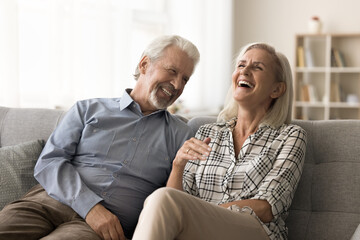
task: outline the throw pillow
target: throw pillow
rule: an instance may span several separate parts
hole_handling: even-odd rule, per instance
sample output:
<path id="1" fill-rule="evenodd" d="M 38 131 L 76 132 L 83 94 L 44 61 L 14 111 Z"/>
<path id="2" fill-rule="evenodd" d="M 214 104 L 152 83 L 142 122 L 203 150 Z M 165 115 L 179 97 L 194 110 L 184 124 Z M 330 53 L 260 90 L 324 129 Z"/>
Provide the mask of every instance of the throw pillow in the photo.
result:
<path id="1" fill-rule="evenodd" d="M 34 167 L 39 156 L 44 146 L 45 142 L 44 140 L 36 140 L 23 143 L 18 145 L 12 146 L 8 146 L 0 148 L 0 210 L 8 203 L 12 201 L 16 200 L 23 196 L 30 188 L 37 184 L 37 182 L 33 175 L 34 171 Z"/>

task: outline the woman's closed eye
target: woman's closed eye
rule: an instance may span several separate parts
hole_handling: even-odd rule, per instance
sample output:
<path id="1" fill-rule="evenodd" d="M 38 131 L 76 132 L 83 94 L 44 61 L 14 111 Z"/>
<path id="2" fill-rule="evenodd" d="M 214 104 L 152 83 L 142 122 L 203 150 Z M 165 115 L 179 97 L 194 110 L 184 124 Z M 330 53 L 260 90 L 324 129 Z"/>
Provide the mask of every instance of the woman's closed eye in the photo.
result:
<path id="1" fill-rule="evenodd" d="M 249 67 L 252 69 L 257 70 L 263 70 L 263 68 L 259 65 L 253 65 Z M 248 67 L 244 64 L 240 64 L 239 63 L 238 68 L 242 69 Z"/>

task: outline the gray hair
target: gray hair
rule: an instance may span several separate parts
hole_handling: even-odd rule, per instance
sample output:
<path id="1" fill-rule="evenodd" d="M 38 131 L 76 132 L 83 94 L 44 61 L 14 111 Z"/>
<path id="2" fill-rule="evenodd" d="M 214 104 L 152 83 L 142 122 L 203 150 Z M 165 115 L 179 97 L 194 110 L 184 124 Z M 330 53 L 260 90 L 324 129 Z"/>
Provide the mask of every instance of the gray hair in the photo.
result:
<path id="1" fill-rule="evenodd" d="M 270 54 L 274 61 L 274 71 L 275 77 L 278 82 L 284 82 L 286 86 L 286 89 L 283 95 L 273 101 L 273 102 L 265 116 L 262 120 L 260 124 L 263 125 L 267 125 L 271 127 L 277 128 L 284 123 L 291 123 L 292 108 L 293 94 L 292 78 L 292 74 L 290 65 L 286 56 L 279 52 L 276 52 L 274 48 L 268 44 L 262 43 L 251 43 L 242 48 L 236 59 L 235 66 L 236 67 L 238 63 L 245 53 L 251 49 L 261 49 L 265 50 Z M 231 86 L 228 92 L 223 110 L 219 113 L 218 118 L 218 122 L 224 122 L 229 120 L 237 116 L 238 112 L 238 106 L 237 102 L 233 99 L 233 87 Z"/>
<path id="2" fill-rule="evenodd" d="M 197 48 L 193 43 L 186 39 L 177 35 L 165 35 L 157 38 L 152 41 L 147 47 L 142 54 L 140 61 L 146 55 L 151 61 L 155 61 L 162 57 L 164 51 L 167 47 L 172 46 L 177 46 L 183 51 L 193 60 L 194 64 L 194 69 L 198 62 L 200 58 L 200 54 Z M 135 80 L 138 80 L 140 73 L 139 67 L 137 64 L 134 75 Z"/>

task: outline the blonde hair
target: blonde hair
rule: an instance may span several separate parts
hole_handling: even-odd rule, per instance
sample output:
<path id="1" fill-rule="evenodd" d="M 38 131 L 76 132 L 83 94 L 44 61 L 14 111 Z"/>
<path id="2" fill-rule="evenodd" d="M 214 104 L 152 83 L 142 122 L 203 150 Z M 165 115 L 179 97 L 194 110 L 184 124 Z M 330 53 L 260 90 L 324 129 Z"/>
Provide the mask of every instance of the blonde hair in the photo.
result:
<path id="1" fill-rule="evenodd" d="M 251 43 L 242 48 L 235 61 L 235 67 L 245 53 L 251 49 L 262 49 L 267 51 L 272 57 L 274 61 L 274 71 L 275 77 L 278 82 L 284 82 L 286 86 L 285 92 L 278 98 L 274 100 L 268 111 L 265 116 L 262 120 L 260 124 L 263 125 L 267 125 L 271 127 L 277 128 L 284 123 L 291 123 L 292 103 L 293 97 L 292 74 L 290 65 L 286 56 L 279 52 L 276 52 L 274 48 L 268 44 L 262 43 Z M 220 122 L 224 122 L 229 120 L 237 116 L 238 112 L 238 106 L 237 102 L 233 99 L 233 88 L 234 87 L 230 86 L 226 98 L 223 110 L 219 113 L 217 121 Z"/>

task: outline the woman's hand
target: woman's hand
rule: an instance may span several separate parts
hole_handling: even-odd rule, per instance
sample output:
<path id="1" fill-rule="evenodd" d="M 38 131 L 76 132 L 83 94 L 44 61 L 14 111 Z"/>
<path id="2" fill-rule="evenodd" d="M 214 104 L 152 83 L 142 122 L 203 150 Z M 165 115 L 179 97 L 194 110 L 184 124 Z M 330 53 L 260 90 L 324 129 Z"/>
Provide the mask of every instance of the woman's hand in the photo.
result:
<path id="1" fill-rule="evenodd" d="M 183 190 L 182 183 L 183 172 L 186 164 L 189 160 L 206 160 L 207 156 L 209 156 L 211 149 L 208 145 L 211 139 L 207 138 L 202 141 L 195 138 L 191 138 L 184 143 L 182 147 L 178 150 L 177 154 L 173 162 L 173 167 L 171 172 L 167 183 L 167 187 L 171 187 L 179 190 Z"/>
<path id="2" fill-rule="evenodd" d="M 173 163 L 173 166 L 184 167 L 185 167 L 186 164 L 188 160 L 206 160 L 210 153 L 211 149 L 208 145 L 209 144 L 211 139 L 207 138 L 202 141 L 195 138 L 190 138 L 192 139 L 187 140 L 183 145 L 178 151 Z"/>

